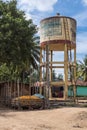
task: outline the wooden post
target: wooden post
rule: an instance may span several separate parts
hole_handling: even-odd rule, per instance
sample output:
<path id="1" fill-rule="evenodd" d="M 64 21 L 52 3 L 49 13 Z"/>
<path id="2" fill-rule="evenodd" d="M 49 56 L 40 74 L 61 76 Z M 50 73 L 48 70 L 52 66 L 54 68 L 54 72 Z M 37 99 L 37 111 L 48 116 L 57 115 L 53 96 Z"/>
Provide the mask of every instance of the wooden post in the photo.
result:
<path id="1" fill-rule="evenodd" d="M 53 75 L 52 71 L 53 71 L 52 67 L 53 63 L 53 51 L 51 49 L 51 54 L 50 55 L 51 61 L 50 59 L 51 62 L 50 67 L 51 65 L 50 72 L 50 82 L 52 82 L 53 78 L 52 80 Z M 52 98 L 52 94 L 51 87 L 52 87 L 50 83 L 49 97 L 50 98 Z"/>
<path id="2" fill-rule="evenodd" d="M 42 80 L 42 48 L 40 46 L 40 83 Z"/>
<path id="3" fill-rule="evenodd" d="M 17 84 L 17 95 L 19 98 L 19 79 L 18 77 Z"/>
<path id="4" fill-rule="evenodd" d="M 50 63 L 51 69 L 50 67 L 51 71 L 50 76 L 50 81 L 52 81 L 52 74 L 53 76 L 52 71 L 52 64 L 51 65 Z M 53 51 L 51 50 L 51 64 L 52 62 L 53 60 L 52 54 L 53 56 Z"/>
<path id="5" fill-rule="evenodd" d="M 67 50 L 68 52 L 67 48 L 67 44 L 65 44 L 64 57 L 64 72 L 65 78 L 65 82 L 64 95 L 64 99 L 67 99 L 68 95 L 68 55 Z"/>
<path id="6" fill-rule="evenodd" d="M 31 96 L 31 80 L 30 78 L 29 87 L 29 96 Z"/>
<path id="7" fill-rule="evenodd" d="M 74 102 L 76 99 L 76 46 L 74 49 L 74 89 L 73 87 L 74 91 Z"/>
<path id="8" fill-rule="evenodd" d="M 20 88 L 19 83 L 19 77 L 17 80 L 17 90 L 18 102 L 18 109 L 20 109 L 20 105 L 19 96 L 19 86 Z"/>
<path id="9" fill-rule="evenodd" d="M 49 45 L 47 43 L 46 48 L 46 91 L 47 105 L 48 109 L 50 106 L 49 98 L 50 96 L 50 91 L 51 93 L 50 88 L 50 83 L 49 79 L 50 81 L 49 70 Z"/>
<path id="10" fill-rule="evenodd" d="M 40 82 L 42 82 L 42 47 L 40 47 Z M 40 94 L 42 94 L 42 87 L 39 87 Z"/>
<path id="11" fill-rule="evenodd" d="M 47 43 L 46 48 L 46 76 L 47 88 L 47 96 L 46 96 L 49 100 L 49 47 Z"/>

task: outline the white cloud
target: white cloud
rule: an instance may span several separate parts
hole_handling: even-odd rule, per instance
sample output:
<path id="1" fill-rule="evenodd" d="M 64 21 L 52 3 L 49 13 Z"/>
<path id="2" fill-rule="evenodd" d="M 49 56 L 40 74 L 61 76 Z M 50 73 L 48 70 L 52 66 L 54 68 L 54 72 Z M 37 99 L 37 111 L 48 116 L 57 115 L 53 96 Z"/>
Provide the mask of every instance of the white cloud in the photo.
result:
<path id="1" fill-rule="evenodd" d="M 44 11 L 52 11 L 53 9 L 53 5 L 58 1 L 56 0 L 43 0 L 45 1 L 41 0 L 18 0 L 18 5 L 21 6 L 19 7 L 25 11 L 30 12 L 32 12 L 33 10 Z"/>
<path id="2" fill-rule="evenodd" d="M 37 10 L 38 12 L 43 13 L 44 11 L 44 13 L 48 12 L 53 11 L 54 8 L 53 7 L 56 3 L 58 0 L 17 0 L 18 6 L 19 9 L 24 11 L 26 15 L 27 20 L 28 19 L 32 18 L 33 19 L 35 17 L 36 20 L 36 17 L 39 17 L 37 19 L 40 17 L 41 17 L 39 13 L 39 16 L 37 12 L 37 16 L 35 15 L 33 13 L 34 10 L 35 12 L 34 11 L 35 14 Z M 4 0 L 4 1 L 8 1 L 7 0 Z M 12 0 L 8 0 L 9 1 L 10 1 Z"/>
<path id="3" fill-rule="evenodd" d="M 54 3 L 55 5 L 58 0 L 17 0 L 18 6 L 19 7 L 21 7 L 19 8 L 25 11 L 30 12 L 31 12 L 35 10 L 42 11 L 42 12 L 47 11 L 53 11 L 53 9 Z M 12 1 L 10 0 L 2 0 L 5 1 Z"/>
<path id="4" fill-rule="evenodd" d="M 84 11 L 78 10 L 81 12 L 73 17 L 77 20 L 77 26 L 79 26 L 83 27 L 87 26 L 87 8 L 84 8 Z M 82 0 L 80 1 L 84 4 L 83 5 L 87 6 L 87 0 Z M 79 7 L 78 8 L 79 10 Z"/>
<path id="5" fill-rule="evenodd" d="M 85 33 L 79 33 L 77 36 L 77 54 L 85 54 L 83 55 L 87 54 L 87 32 L 83 32 Z"/>
<path id="6" fill-rule="evenodd" d="M 18 0 L 18 8 L 24 11 L 25 11 L 26 17 L 28 19 L 32 18 L 34 22 L 34 23 L 38 24 L 38 20 L 39 21 L 42 19 L 43 11 L 45 15 L 46 12 L 54 11 L 53 10 L 54 3 L 55 5 L 58 0 Z M 38 11 L 37 15 L 36 12 L 36 11 Z"/>
<path id="7" fill-rule="evenodd" d="M 85 11 L 78 14 L 73 17 L 77 20 L 77 26 L 83 26 L 81 27 L 87 26 L 87 10 L 85 10 Z"/>
<path id="8" fill-rule="evenodd" d="M 87 5 L 87 0 L 82 0 L 83 4 L 86 5 Z"/>

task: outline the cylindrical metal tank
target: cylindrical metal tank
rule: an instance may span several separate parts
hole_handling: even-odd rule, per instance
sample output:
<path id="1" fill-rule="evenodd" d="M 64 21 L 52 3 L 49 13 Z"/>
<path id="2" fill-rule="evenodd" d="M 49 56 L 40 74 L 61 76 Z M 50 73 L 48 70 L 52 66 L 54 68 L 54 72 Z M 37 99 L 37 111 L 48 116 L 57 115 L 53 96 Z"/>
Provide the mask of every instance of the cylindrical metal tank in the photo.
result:
<path id="1" fill-rule="evenodd" d="M 76 44 L 76 20 L 70 17 L 67 17 L 58 15 L 58 16 L 51 17 L 44 19 L 40 22 L 40 41 L 41 45 L 43 45 L 49 42 L 50 45 L 50 43 L 55 44 L 55 43 L 58 44 L 56 43 L 61 44 L 63 43 L 66 44 L 64 43 L 68 44 L 72 42 L 72 44 Z"/>

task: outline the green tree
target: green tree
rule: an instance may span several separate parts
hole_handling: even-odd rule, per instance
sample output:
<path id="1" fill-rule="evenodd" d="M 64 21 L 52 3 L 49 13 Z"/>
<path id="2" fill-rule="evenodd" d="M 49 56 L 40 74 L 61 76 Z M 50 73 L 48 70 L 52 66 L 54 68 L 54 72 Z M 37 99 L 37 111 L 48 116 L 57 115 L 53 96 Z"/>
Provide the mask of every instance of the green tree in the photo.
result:
<path id="1" fill-rule="evenodd" d="M 52 72 L 52 80 L 55 81 L 56 79 L 56 74 L 54 69 Z"/>
<path id="2" fill-rule="evenodd" d="M 63 76 L 60 72 L 60 74 L 58 74 L 58 81 L 63 81 Z"/>
<path id="3" fill-rule="evenodd" d="M 5 81 L 9 80 L 10 76 L 11 76 L 11 72 L 7 66 L 6 67 L 6 63 L 0 66 L 0 81 Z"/>
<path id="4" fill-rule="evenodd" d="M 7 66 L 13 65 L 13 72 L 15 72 L 17 77 L 17 75 L 20 76 L 21 72 L 27 70 L 28 72 L 31 67 L 32 67 L 35 69 L 39 68 L 38 67 L 39 58 L 40 54 L 40 49 L 37 42 L 38 38 L 36 35 L 37 31 L 36 28 L 36 24 L 35 26 L 30 18 L 30 20 L 26 20 L 24 12 L 17 9 L 17 1 L 15 0 L 4 2 L 1 0 L 0 1 L 0 65 L 4 64 L 5 62 Z"/>
<path id="5" fill-rule="evenodd" d="M 87 81 L 87 54 L 84 59 L 82 60 L 84 61 L 78 61 L 77 72 L 78 78 L 80 78 L 84 80 L 85 81 Z"/>

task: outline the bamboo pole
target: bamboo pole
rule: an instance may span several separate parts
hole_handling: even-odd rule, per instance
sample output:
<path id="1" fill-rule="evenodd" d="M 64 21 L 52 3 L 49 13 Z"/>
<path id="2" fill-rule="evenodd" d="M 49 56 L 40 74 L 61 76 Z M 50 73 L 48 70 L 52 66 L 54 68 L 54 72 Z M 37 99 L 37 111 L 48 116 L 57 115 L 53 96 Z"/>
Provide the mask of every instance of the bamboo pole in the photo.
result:
<path id="1" fill-rule="evenodd" d="M 42 82 L 42 65 L 41 67 L 42 61 L 42 48 L 40 46 L 40 82 Z M 42 94 L 42 87 L 40 87 L 39 90 L 40 92 L 38 93 Z"/>
<path id="2" fill-rule="evenodd" d="M 65 80 L 65 84 L 64 95 L 64 99 L 67 99 L 68 95 L 68 63 L 67 65 L 68 61 L 68 55 L 67 50 L 68 52 L 67 48 L 67 44 L 65 44 L 64 57 L 64 70 Z"/>
<path id="3" fill-rule="evenodd" d="M 51 68 L 49 69 L 51 70 L 50 81 L 52 81 L 52 74 L 53 76 L 52 71 L 52 64 L 51 65 L 50 63 Z M 51 64 L 52 62 L 53 60 L 52 54 L 53 56 L 53 51 L 51 50 Z"/>
<path id="4" fill-rule="evenodd" d="M 42 80 L 42 65 L 41 67 L 42 61 L 42 48 L 40 46 L 40 83 Z"/>
<path id="5" fill-rule="evenodd" d="M 74 65 L 75 63 L 74 70 L 74 89 L 73 87 L 74 91 L 74 102 L 76 99 L 76 46 L 74 49 Z"/>

